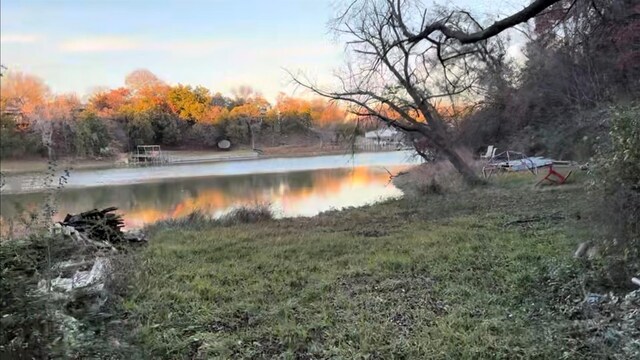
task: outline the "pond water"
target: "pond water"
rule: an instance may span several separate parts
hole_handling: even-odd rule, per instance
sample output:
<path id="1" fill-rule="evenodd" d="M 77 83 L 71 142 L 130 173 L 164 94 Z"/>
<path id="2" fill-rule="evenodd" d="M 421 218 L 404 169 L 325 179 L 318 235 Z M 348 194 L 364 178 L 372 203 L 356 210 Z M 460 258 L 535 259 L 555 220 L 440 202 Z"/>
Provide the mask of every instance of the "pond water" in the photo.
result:
<path id="1" fill-rule="evenodd" d="M 68 185 L 57 196 L 58 219 L 69 213 L 76 213 L 95 208 L 117 206 L 124 215 L 126 228 L 136 228 L 160 220 L 185 216 L 197 209 L 213 216 L 219 216 L 241 205 L 269 204 L 277 217 L 311 216 L 323 211 L 353 206 L 359 206 L 402 195 L 400 191 L 390 183 L 389 172 L 396 173 L 420 162 L 407 152 L 399 152 L 271 159 L 159 167 L 115 169 L 71 172 Z M 23 212 L 38 209 L 46 197 L 37 180 L 17 177 L 9 178 L 0 198 L 0 216 L 5 222 Z"/>

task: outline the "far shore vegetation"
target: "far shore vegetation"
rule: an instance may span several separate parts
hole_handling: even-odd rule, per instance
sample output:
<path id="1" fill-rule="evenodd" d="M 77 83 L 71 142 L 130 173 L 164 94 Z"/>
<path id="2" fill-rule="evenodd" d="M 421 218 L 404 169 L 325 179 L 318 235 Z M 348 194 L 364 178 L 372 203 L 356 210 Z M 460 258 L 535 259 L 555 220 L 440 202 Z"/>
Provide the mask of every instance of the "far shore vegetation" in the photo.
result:
<path id="1" fill-rule="evenodd" d="M 169 85 L 147 70 L 142 69 L 134 71 L 125 78 L 126 87 L 97 91 L 83 104 L 76 94 L 52 94 L 42 79 L 30 74 L 9 70 L 3 74 L 0 107 L 2 114 L 2 138 L 0 152 L 3 160 L 25 159 L 37 162 L 37 158 L 80 159 L 84 164 L 96 159 L 118 159 L 119 154 L 134 151 L 137 145 L 161 145 L 164 149 L 183 150 L 219 150 L 216 144 L 223 139 L 231 141 L 233 148 L 259 147 L 268 148 L 284 145 L 311 146 L 319 144 L 334 145 L 344 143 L 356 131 L 353 122 L 343 107 L 320 98 L 298 98 L 280 94 L 274 104 L 269 103 L 258 91 L 248 86 L 236 88 L 232 97 L 213 92 L 201 86 Z"/>

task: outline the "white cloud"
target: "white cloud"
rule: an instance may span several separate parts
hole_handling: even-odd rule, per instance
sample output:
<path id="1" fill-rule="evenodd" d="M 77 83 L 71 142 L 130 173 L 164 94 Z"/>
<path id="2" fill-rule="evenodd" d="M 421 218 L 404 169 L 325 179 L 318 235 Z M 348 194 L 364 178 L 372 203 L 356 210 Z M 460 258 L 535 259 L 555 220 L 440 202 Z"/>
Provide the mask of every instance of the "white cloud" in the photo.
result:
<path id="1" fill-rule="evenodd" d="M 94 36 L 65 40 L 59 44 L 59 48 L 64 52 L 86 53 L 105 52 L 151 51 L 154 52 L 174 52 L 180 54 L 187 55 L 202 54 L 210 52 L 226 45 L 226 43 L 215 41 L 206 40 L 202 41 L 152 41 L 140 38 L 123 36 Z"/>
<path id="2" fill-rule="evenodd" d="M 144 50 L 172 52 L 178 55 L 199 55 L 206 54 L 225 48 L 232 46 L 232 43 L 224 41 L 208 40 L 199 40 L 195 41 L 176 41 L 152 43 L 148 43 Z"/>
<path id="3" fill-rule="evenodd" d="M 133 50 L 139 47 L 139 41 L 131 38 L 123 37 L 104 36 L 102 37 L 90 37 L 67 40 L 60 43 L 60 50 L 68 52 L 112 52 Z"/>
<path id="4" fill-rule="evenodd" d="M 340 53 L 341 49 L 337 46 L 323 42 L 301 44 L 297 43 L 292 45 L 280 43 L 259 42 L 248 40 L 183 40 L 179 41 L 173 40 L 168 41 L 152 40 L 138 37 L 122 36 L 92 36 L 65 40 L 58 44 L 59 49 L 64 52 L 84 53 L 107 52 L 167 52 L 177 56 L 190 56 L 205 55 L 224 50 L 225 54 L 232 53 L 243 53 L 252 57 L 259 57 L 263 59 L 278 59 L 327 56 Z"/>
<path id="5" fill-rule="evenodd" d="M 40 38 L 40 36 L 33 34 L 27 34 L 13 33 L 15 34 L 7 33 L 2 33 L 0 36 L 0 42 L 7 44 L 8 43 L 32 43 L 38 41 Z"/>

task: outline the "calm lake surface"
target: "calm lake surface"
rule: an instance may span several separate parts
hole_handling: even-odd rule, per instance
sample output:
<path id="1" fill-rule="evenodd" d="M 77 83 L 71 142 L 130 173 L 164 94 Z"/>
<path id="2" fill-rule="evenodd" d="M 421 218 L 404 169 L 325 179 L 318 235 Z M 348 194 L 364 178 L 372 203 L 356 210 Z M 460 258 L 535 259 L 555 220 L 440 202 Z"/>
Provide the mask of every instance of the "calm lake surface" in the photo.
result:
<path id="1" fill-rule="evenodd" d="M 185 216 L 198 209 L 214 216 L 219 216 L 241 205 L 270 204 L 277 217 L 311 216 L 323 211 L 353 206 L 360 206 L 401 195 L 400 191 L 390 183 L 388 171 L 396 173 L 420 162 L 407 151 L 396 152 L 271 159 L 140 168 L 130 168 L 84 171 L 73 171 L 65 188 L 57 197 L 58 220 L 68 213 L 76 213 L 96 208 L 117 206 L 123 214 L 127 228 L 135 228 L 160 220 Z M 26 176 L 8 177 L 0 199 L 0 217 L 5 221 L 27 210 L 39 209 L 46 196 L 42 188 L 42 180 Z"/>

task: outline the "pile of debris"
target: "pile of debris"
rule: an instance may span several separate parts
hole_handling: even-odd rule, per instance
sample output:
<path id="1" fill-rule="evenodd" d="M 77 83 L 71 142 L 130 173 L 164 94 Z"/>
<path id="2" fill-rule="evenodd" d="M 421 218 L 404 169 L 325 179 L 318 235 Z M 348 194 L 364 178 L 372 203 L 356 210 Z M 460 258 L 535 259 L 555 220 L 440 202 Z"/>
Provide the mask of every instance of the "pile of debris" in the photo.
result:
<path id="1" fill-rule="evenodd" d="M 59 270 L 57 277 L 46 284 L 42 283 L 41 289 L 49 292 L 53 290 L 65 292 L 80 288 L 92 288 L 101 289 L 103 281 L 106 277 L 110 264 L 109 256 L 118 252 L 116 246 L 133 243 L 143 243 L 147 241 L 141 232 L 123 232 L 124 222 L 121 216 L 113 212 L 117 210 L 116 206 L 101 210 L 93 210 L 74 215 L 69 213 L 62 222 L 55 224 L 52 230 L 53 234 L 61 234 L 74 242 L 76 251 L 69 254 L 69 258 L 53 265 L 53 269 Z"/>
<path id="2" fill-rule="evenodd" d="M 114 242 L 123 241 L 123 235 L 122 228 L 125 226 L 122 217 L 114 213 L 117 209 L 116 207 L 111 207 L 101 210 L 96 209 L 75 215 L 68 214 L 60 224 L 63 226 L 69 226 L 93 239 L 99 239 Z"/>
<path id="3" fill-rule="evenodd" d="M 75 215 L 67 214 L 64 220 L 54 226 L 66 235 L 72 235 L 78 240 L 88 243 L 100 242 L 113 245 L 124 242 L 133 242 L 137 243 L 147 241 L 142 233 L 134 231 L 123 233 L 124 221 L 120 215 L 113 213 L 118 209 L 115 207 L 109 207 L 102 210 L 95 209 Z"/>
<path id="4" fill-rule="evenodd" d="M 51 266 L 49 278 L 40 280 L 36 292 L 58 305 L 55 315 L 63 335 L 63 339 L 69 351 L 81 347 L 84 341 L 88 341 L 94 335 L 77 330 L 84 327 L 74 312 L 68 310 L 77 307 L 78 298 L 82 298 L 82 306 L 85 310 L 96 314 L 101 312 L 110 295 L 106 285 L 113 272 L 113 261 L 118 254 L 125 252 L 130 245 L 138 245 L 146 243 L 146 237 L 139 231 L 123 232 L 124 222 L 121 216 L 114 213 L 118 208 L 111 207 L 101 210 L 96 209 L 78 214 L 68 214 L 63 221 L 55 224 L 52 229 L 52 233 L 62 237 L 60 241 L 70 241 L 70 252 Z"/>

